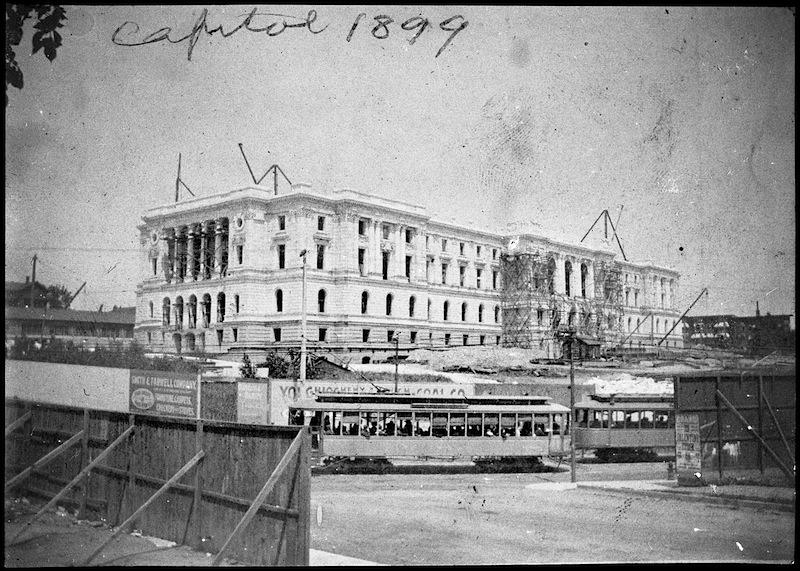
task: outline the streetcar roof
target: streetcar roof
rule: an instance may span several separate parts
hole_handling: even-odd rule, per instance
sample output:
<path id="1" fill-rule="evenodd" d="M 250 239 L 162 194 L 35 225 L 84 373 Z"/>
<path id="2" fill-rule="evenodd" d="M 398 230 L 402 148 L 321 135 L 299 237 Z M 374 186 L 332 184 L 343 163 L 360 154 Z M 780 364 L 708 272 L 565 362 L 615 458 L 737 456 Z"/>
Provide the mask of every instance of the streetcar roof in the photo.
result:
<path id="1" fill-rule="evenodd" d="M 512 405 L 494 404 L 468 404 L 464 402 L 440 403 L 423 402 L 415 403 L 392 403 L 370 402 L 339 402 L 335 401 L 321 402 L 311 399 L 302 399 L 292 404 L 289 408 L 313 411 L 353 411 L 376 412 L 445 412 L 468 413 L 548 414 L 557 413 L 568 413 L 570 408 L 556 403 L 534 404 L 517 403 Z"/>
<path id="2" fill-rule="evenodd" d="M 405 404 L 418 405 L 423 404 L 437 406 L 457 404 L 462 405 L 545 405 L 550 404 L 550 397 L 546 396 L 512 395 L 459 395 L 455 396 L 410 394 L 404 393 L 362 393 L 356 394 L 340 393 L 316 394 L 312 399 L 319 403 L 344 403 Z"/>

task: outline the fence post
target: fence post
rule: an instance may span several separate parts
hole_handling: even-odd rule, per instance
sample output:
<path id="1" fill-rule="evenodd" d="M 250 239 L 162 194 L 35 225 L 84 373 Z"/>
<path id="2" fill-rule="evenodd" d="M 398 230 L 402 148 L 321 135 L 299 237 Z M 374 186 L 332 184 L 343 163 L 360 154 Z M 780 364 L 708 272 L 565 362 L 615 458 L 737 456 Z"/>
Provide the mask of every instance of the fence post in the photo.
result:
<path id="1" fill-rule="evenodd" d="M 717 374 L 715 382 L 715 399 L 716 413 L 717 435 L 717 450 L 718 472 L 721 481 L 723 478 L 722 432 L 721 411 L 721 403 L 718 395 L 721 394 L 720 387 L 720 376 Z"/>
<path id="2" fill-rule="evenodd" d="M 758 379 L 758 434 L 764 435 L 763 422 L 763 377 L 759 372 Z M 764 456 L 765 452 L 763 447 L 760 441 L 758 441 L 758 460 L 760 473 L 763 479 L 765 468 L 765 460 Z"/>
<path id="3" fill-rule="evenodd" d="M 87 466 L 89 461 L 89 410 L 84 407 L 83 414 L 83 433 L 81 443 L 81 471 Z M 86 509 L 89 491 L 89 486 L 90 474 L 88 471 L 82 482 L 82 492 L 80 501 L 78 517 L 82 519 L 86 519 Z"/>

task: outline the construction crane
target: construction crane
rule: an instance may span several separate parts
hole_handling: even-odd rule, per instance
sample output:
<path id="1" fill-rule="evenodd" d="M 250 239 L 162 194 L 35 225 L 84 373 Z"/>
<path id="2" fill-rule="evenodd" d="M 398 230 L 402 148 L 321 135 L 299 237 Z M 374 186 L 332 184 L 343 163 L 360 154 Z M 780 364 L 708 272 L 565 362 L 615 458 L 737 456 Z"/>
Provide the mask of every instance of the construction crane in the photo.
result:
<path id="1" fill-rule="evenodd" d="M 65 304 L 64 308 L 68 310 L 71 304 L 80 292 L 83 289 L 87 282 L 84 282 L 78 289 L 69 299 Z"/>

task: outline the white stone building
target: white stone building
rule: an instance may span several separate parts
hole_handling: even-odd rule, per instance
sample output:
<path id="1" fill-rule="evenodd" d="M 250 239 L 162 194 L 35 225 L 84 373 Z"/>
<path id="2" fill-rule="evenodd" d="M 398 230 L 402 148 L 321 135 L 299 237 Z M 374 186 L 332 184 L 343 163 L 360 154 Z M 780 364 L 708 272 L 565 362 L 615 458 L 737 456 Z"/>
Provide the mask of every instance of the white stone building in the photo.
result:
<path id="1" fill-rule="evenodd" d="M 306 254 L 306 339 L 311 349 L 351 353 L 355 363 L 395 351 L 394 335 L 401 353 L 414 348 L 498 344 L 504 342 L 501 261 L 509 246 L 510 237 L 430 219 L 423 207 L 348 190 L 321 193 L 305 185 L 293 185 L 288 192 L 257 186 L 161 206 L 147 211 L 139 228 L 141 240 L 141 279 L 137 288 L 136 339 L 151 351 L 221 354 L 299 348 L 301 338 L 303 250 Z M 679 316 L 673 308 L 678 275 L 668 269 L 622 262 L 620 266 L 632 282 L 627 287 L 630 305 L 614 316 L 618 342 L 629 318 L 642 320 L 652 307 L 658 308 L 653 335 Z M 588 280 L 597 259 L 614 260 L 613 252 L 561 244 L 526 235 L 519 238 L 525 244 L 540 242 L 558 258 L 554 294 L 561 299 L 592 297 L 580 283 L 582 274 L 572 273 L 571 295 L 567 295 L 562 266 L 570 257 L 588 264 Z M 650 340 L 650 330 L 643 326 L 630 338 L 633 344 Z M 538 334 L 551 340 L 554 333 L 543 326 Z M 672 347 L 682 338 L 678 329 L 670 337 Z M 568 313 L 570 305 L 558 306 Z"/>

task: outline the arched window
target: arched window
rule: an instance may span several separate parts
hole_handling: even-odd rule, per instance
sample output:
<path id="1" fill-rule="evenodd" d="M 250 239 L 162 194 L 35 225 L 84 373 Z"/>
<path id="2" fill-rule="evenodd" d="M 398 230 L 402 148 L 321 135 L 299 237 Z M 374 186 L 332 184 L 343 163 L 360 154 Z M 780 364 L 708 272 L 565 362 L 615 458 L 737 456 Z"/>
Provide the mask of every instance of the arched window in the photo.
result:
<path id="1" fill-rule="evenodd" d="M 409 317 L 414 317 L 415 309 L 415 304 L 416 300 L 414 296 L 409 297 Z"/>
<path id="2" fill-rule="evenodd" d="M 483 322 L 484 305 L 482 304 L 480 304 L 478 308 L 478 320 L 479 322 Z"/>
<path id="3" fill-rule="evenodd" d="M 196 328 L 197 320 L 197 298 L 195 295 L 191 295 L 189 300 L 188 309 L 188 328 Z"/>
<path id="4" fill-rule="evenodd" d="M 363 291 L 361 295 L 361 312 L 362 314 L 366 314 L 368 310 L 368 305 L 369 295 L 367 291 Z"/>
<path id="5" fill-rule="evenodd" d="M 555 294 L 555 283 L 556 263 L 553 257 L 548 259 L 547 269 L 548 291 L 549 294 Z"/>
<path id="6" fill-rule="evenodd" d="M 582 263 L 580 268 L 581 276 L 581 296 L 585 298 L 587 296 L 586 293 L 587 281 L 588 269 L 586 264 Z"/>
<path id="7" fill-rule="evenodd" d="M 281 289 L 275 290 L 276 312 L 278 312 L 279 313 L 283 311 L 283 293 Z"/>
<path id="8" fill-rule="evenodd" d="M 445 301 L 443 304 L 443 320 L 448 320 L 449 316 L 448 317 L 449 311 L 449 301 Z"/>
<path id="9" fill-rule="evenodd" d="M 217 297 L 217 322 L 224 322 L 225 314 L 225 297 L 226 297 L 224 292 L 220 292 Z"/>
<path id="10" fill-rule="evenodd" d="M 463 302 L 461 306 L 461 319 L 462 321 L 466 321 L 467 309 L 467 303 Z"/>
<path id="11" fill-rule="evenodd" d="M 658 319 L 656 319 L 655 324 L 655 332 L 658 333 L 659 333 L 660 329 L 660 320 Z"/>
<path id="12" fill-rule="evenodd" d="M 184 308 L 183 299 L 181 296 L 177 296 L 175 303 L 175 324 L 178 329 L 182 329 L 183 325 L 183 318 Z"/>
<path id="13" fill-rule="evenodd" d="M 202 308 L 202 327 L 207 328 L 210 324 L 211 306 L 212 302 L 210 294 L 206 293 L 203 297 Z"/>
<path id="14" fill-rule="evenodd" d="M 164 297 L 162 304 L 162 325 L 169 326 L 171 320 L 170 316 L 171 310 L 171 303 L 169 297 Z"/>
<path id="15" fill-rule="evenodd" d="M 627 321 L 627 331 L 630 332 L 632 331 L 632 318 L 629 317 Z"/>
<path id="16" fill-rule="evenodd" d="M 612 315 L 612 314 L 609 313 L 607 316 L 607 325 L 609 329 L 613 329 L 614 325 L 614 319 Z"/>
<path id="17" fill-rule="evenodd" d="M 430 298 L 428 298 L 427 303 L 427 319 L 430 319 L 431 317 L 431 311 L 432 303 Z"/>
<path id="18" fill-rule="evenodd" d="M 500 308 L 499 306 L 495 306 L 494 311 L 494 319 L 495 323 L 499 323 L 500 319 Z"/>
<path id="19" fill-rule="evenodd" d="M 149 304 L 149 316 L 152 318 L 154 315 L 154 305 L 152 301 L 150 301 Z"/>
<path id="20" fill-rule="evenodd" d="M 570 298 L 572 294 L 571 289 L 572 273 L 573 269 L 572 268 L 572 264 L 570 261 L 566 261 L 564 267 L 565 268 L 564 272 L 565 278 L 565 295 Z"/>
<path id="21" fill-rule="evenodd" d="M 386 315 L 391 315 L 392 313 L 392 308 L 393 296 L 391 293 L 386 295 Z"/>
<path id="22" fill-rule="evenodd" d="M 318 291 L 318 309 L 319 313 L 325 313 L 326 292 L 323 288 Z"/>

